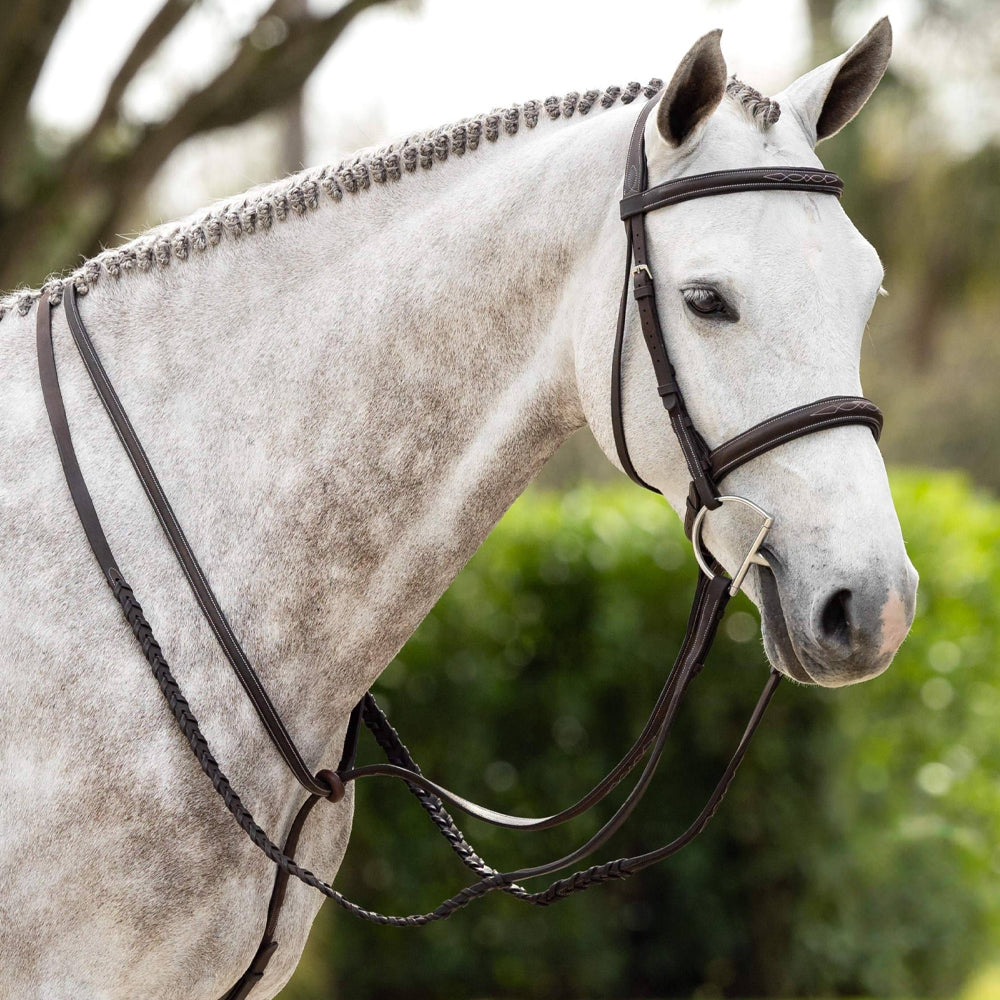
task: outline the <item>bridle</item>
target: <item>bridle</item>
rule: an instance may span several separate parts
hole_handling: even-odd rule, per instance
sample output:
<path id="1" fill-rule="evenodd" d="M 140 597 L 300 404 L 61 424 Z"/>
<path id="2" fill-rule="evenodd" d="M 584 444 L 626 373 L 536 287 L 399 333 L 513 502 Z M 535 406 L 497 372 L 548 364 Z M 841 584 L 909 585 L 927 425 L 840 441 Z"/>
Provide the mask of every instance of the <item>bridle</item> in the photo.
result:
<path id="1" fill-rule="evenodd" d="M 277 868 L 263 939 L 250 966 L 222 1000 L 243 1000 L 260 979 L 277 946 L 274 934 L 290 876 L 301 880 L 362 919 L 393 926 L 418 926 L 445 918 L 480 896 L 499 890 L 541 907 L 605 881 L 625 878 L 679 851 L 703 830 L 721 802 L 780 679 L 772 669 L 736 749 L 702 811 L 684 833 L 659 849 L 583 869 L 532 892 L 519 883 L 576 866 L 598 849 L 623 825 L 648 787 L 686 689 L 704 664 L 727 604 L 758 555 L 773 519 L 749 499 L 720 493 L 718 484 L 734 469 L 789 440 L 830 427 L 863 423 L 878 439 L 883 417 L 875 405 L 863 397 L 833 396 L 778 414 L 711 450 L 699 434 L 685 404 L 659 323 L 645 228 L 645 213 L 692 198 L 754 190 L 802 191 L 840 196 L 843 184 L 834 173 L 811 167 L 769 167 L 706 173 L 647 187 L 643 129 L 659 94 L 642 109 L 630 139 L 621 212 L 627 231 L 626 273 L 613 352 L 611 389 L 613 433 L 621 465 L 634 482 L 653 490 L 636 472 L 626 446 L 622 410 L 622 358 L 630 284 L 662 399 L 691 477 L 685 525 L 700 568 L 686 632 L 676 659 L 645 726 L 628 752 L 596 786 L 571 806 L 546 817 L 515 817 L 480 806 L 425 778 L 370 693 L 352 710 L 339 767 L 311 772 L 225 616 L 191 548 L 80 317 L 73 282 L 65 286 L 63 302 L 72 336 L 91 378 L 205 616 L 274 745 L 307 794 L 280 848 L 255 822 L 215 760 L 133 592 L 115 561 L 76 458 L 57 377 L 51 327 L 52 302 L 44 292 L 37 307 L 37 351 L 43 396 L 69 489 L 91 548 L 195 757 L 241 828 Z M 377 775 L 403 779 L 465 865 L 479 878 L 428 913 L 398 917 L 363 909 L 293 860 L 303 826 L 319 798 L 340 801 L 349 782 Z M 577 817 L 604 799 L 646 757 L 646 762 L 631 792 L 607 822 L 581 847 L 553 862 L 502 873 L 481 860 L 445 808 L 445 803 L 489 824 L 523 830 L 549 829 Z M 728 501 L 748 506 L 762 516 L 761 528 L 737 572 L 729 579 L 701 540 L 706 514 Z M 362 720 L 385 752 L 388 763 L 354 766 L 359 730 Z"/>

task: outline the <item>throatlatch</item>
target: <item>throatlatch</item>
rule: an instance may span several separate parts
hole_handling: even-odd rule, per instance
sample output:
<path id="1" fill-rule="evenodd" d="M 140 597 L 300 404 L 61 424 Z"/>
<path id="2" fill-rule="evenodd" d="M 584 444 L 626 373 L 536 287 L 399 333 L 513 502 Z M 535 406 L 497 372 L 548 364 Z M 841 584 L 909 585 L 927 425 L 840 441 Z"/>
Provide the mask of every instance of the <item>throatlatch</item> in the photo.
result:
<path id="1" fill-rule="evenodd" d="M 650 784 L 685 691 L 705 662 L 727 604 L 753 563 L 764 561 L 759 551 L 773 518 L 750 500 L 720 493 L 719 484 L 732 470 L 789 440 L 830 427 L 863 423 L 878 439 L 883 419 L 876 405 L 861 397 L 834 396 L 778 414 L 711 450 L 698 432 L 677 380 L 657 314 L 655 281 L 647 251 L 644 213 L 693 198 L 751 190 L 779 190 L 841 195 L 842 183 L 835 174 L 809 167 L 754 168 L 697 175 L 647 188 L 643 132 L 658 95 L 642 108 L 629 147 L 622 211 L 627 237 L 626 272 L 612 359 L 611 397 L 614 438 L 623 469 L 638 484 L 654 490 L 635 470 L 626 445 L 622 405 L 622 365 L 630 286 L 662 399 L 691 476 L 686 525 L 700 568 L 684 641 L 647 722 L 629 751 L 599 783 L 572 805 L 546 817 L 514 817 L 476 804 L 425 778 L 369 692 L 351 714 L 342 758 L 336 770 L 312 771 L 299 752 L 223 612 L 195 556 L 81 320 L 72 282 L 65 287 L 64 305 L 69 326 L 82 359 L 203 612 L 275 747 L 307 794 L 280 848 L 255 822 L 215 760 L 133 592 L 114 559 L 76 458 L 58 382 L 52 336 L 50 299 L 43 293 L 37 311 L 38 364 L 45 404 L 70 492 L 98 563 L 190 748 L 240 827 L 277 868 L 263 939 L 249 968 L 222 1000 L 243 1000 L 261 978 L 278 945 L 274 936 L 290 876 L 306 883 L 361 919 L 392 926 L 418 926 L 445 918 L 479 897 L 498 890 L 540 907 L 608 880 L 625 878 L 679 851 L 703 830 L 721 802 L 778 683 L 779 675 L 772 670 L 732 757 L 701 813 L 683 834 L 656 850 L 583 869 L 532 892 L 519 883 L 576 866 L 601 847 L 625 822 Z M 361 908 L 293 859 L 306 819 L 320 798 L 339 802 L 349 781 L 383 775 L 404 781 L 462 861 L 479 878 L 430 912 L 405 916 L 384 915 Z M 645 764 L 632 790 L 607 822 L 577 850 L 545 864 L 502 873 L 482 860 L 446 811 L 445 804 L 494 825 L 527 831 L 549 828 L 571 820 L 601 802 L 645 758 Z M 701 529 L 708 512 L 729 501 L 750 505 L 761 515 L 761 530 L 731 580 L 701 541 Z M 360 722 L 373 733 L 389 763 L 354 766 Z"/>

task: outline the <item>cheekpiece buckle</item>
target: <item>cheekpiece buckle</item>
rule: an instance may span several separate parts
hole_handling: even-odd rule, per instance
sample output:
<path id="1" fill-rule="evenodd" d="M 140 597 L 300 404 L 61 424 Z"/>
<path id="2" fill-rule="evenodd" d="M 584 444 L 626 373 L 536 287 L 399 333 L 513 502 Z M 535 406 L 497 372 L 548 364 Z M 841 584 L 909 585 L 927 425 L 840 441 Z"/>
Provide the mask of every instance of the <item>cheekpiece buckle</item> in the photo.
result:
<path id="1" fill-rule="evenodd" d="M 655 293 L 655 288 L 652 273 L 648 265 L 644 264 L 636 264 L 631 270 L 631 274 L 633 279 L 633 294 L 637 301 L 644 299 L 652 298 Z"/>
<path id="2" fill-rule="evenodd" d="M 763 520 L 761 526 L 741 565 L 733 577 L 729 590 L 730 596 L 736 596 L 752 564 L 769 567 L 770 563 L 758 552 L 773 524 L 773 517 L 755 503 L 743 497 L 732 495 L 721 495 L 716 498 L 720 505 L 730 502 L 740 504 L 749 508 Z M 701 570 L 710 580 L 716 575 L 706 558 L 701 543 L 701 533 L 704 520 L 709 510 L 708 506 L 702 506 L 696 515 L 692 525 L 691 540 L 695 558 Z"/>

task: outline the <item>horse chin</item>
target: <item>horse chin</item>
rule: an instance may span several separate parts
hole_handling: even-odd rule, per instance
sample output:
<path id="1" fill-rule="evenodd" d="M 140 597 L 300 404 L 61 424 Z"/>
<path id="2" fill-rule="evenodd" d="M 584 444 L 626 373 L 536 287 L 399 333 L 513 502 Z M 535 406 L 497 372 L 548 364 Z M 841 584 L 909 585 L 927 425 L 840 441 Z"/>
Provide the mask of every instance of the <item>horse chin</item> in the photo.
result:
<path id="1" fill-rule="evenodd" d="M 768 567 L 757 566 L 757 577 L 759 585 L 762 636 L 766 654 L 772 666 L 787 677 L 804 684 L 817 684 L 796 651 L 788 628 L 775 576 Z"/>

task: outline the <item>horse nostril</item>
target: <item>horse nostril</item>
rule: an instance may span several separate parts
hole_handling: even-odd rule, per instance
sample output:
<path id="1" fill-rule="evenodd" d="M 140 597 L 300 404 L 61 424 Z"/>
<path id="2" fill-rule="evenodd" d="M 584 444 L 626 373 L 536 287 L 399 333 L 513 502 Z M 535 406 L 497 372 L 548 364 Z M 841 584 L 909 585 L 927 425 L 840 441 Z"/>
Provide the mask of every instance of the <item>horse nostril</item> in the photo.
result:
<path id="1" fill-rule="evenodd" d="M 851 637 L 851 625 L 850 606 L 852 595 L 851 591 L 847 589 L 842 589 L 833 593 L 822 610 L 820 621 L 823 637 L 828 641 L 846 647 L 850 647 Z"/>

